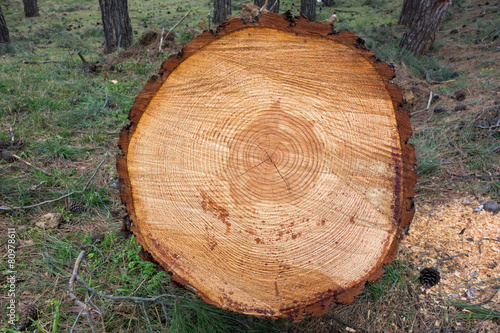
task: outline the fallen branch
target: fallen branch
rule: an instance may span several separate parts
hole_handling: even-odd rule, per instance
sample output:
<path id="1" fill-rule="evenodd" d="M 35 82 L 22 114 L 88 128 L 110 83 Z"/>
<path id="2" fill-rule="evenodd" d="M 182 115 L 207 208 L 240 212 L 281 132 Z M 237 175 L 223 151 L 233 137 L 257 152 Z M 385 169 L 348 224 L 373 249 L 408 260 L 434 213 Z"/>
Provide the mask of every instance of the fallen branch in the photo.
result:
<path id="1" fill-rule="evenodd" d="M 0 210 L 8 210 L 27 209 L 37 207 L 46 204 L 58 201 L 68 197 L 75 194 L 82 194 L 86 190 L 88 186 L 95 176 L 97 172 L 101 166 L 104 162 L 104 158 L 94 171 L 94 172 L 85 185 L 83 189 L 78 191 L 74 191 L 59 197 L 55 199 L 45 201 L 35 204 L 26 206 L 8 207 L 0 207 Z"/>
<path id="2" fill-rule="evenodd" d="M 152 298 L 148 298 L 128 296 L 113 296 L 105 294 L 96 290 L 88 285 L 82 278 L 77 275 L 76 280 L 82 284 L 88 291 L 98 296 L 106 299 L 115 300 L 125 300 L 137 302 L 158 302 L 162 298 L 169 297 L 178 299 L 186 301 L 192 301 L 191 299 L 178 296 L 170 294 L 163 294 Z M 81 251 L 84 252 L 86 251 Z"/>
<path id="3" fill-rule="evenodd" d="M 144 304 L 146 302 L 152 302 L 161 304 L 166 317 L 166 312 L 164 308 L 164 304 L 173 305 L 159 300 L 166 297 L 187 301 L 192 301 L 191 299 L 175 295 L 168 294 L 164 294 L 154 297 L 149 298 L 125 296 L 113 296 L 102 293 L 91 287 L 79 276 L 79 269 L 82 261 L 86 253 L 85 251 L 81 251 L 75 262 L 72 274 L 69 281 L 69 287 L 68 292 L 70 297 L 81 310 L 79 313 L 71 330 L 72 332 L 78 319 L 82 313 L 86 316 L 88 322 L 91 328 L 92 332 L 96 332 L 92 321 L 90 312 L 94 309 L 87 304 L 94 295 L 107 299 L 124 301 L 125 300 L 137 302 L 141 302 L 143 311 L 150 327 L 151 326 Z M 85 304 L 82 302 L 75 296 L 74 285 L 75 280 L 82 284 L 85 289 L 91 293 L 90 297 Z"/>
<path id="4" fill-rule="evenodd" d="M 82 284 L 91 294 L 96 295 L 103 298 L 113 300 L 127 300 L 137 302 L 159 302 L 160 299 L 168 297 L 186 301 L 192 301 L 191 299 L 175 295 L 169 294 L 163 294 L 155 297 L 147 298 L 142 297 L 122 296 L 113 296 L 100 292 L 93 288 L 88 285 L 78 274 L 78 269 L 83 258 L 85 254 L 85 251 L 81 251 L 75 263 L 75 268 L 71 277 L 70 282 L 76 280 Z"/>

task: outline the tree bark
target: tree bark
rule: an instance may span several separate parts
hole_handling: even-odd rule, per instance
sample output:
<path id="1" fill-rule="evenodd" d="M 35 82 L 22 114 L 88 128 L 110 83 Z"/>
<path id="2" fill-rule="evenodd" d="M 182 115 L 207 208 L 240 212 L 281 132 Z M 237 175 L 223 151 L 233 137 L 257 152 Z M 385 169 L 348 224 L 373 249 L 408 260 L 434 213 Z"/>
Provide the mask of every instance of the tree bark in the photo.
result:
<path id="1" fill-rule="evenodd" d="M 399 243 L 413 216 L 413 186 L 416 180 L 414 148 L 407 142 L 412 133 L 408 112 L 404 110 L 401 90 L 392 83 L 395 72 L 361 44 L 360 38 L 345 30 L 332 35 L 332 25 L 264 12 L 254 23 L 233 18 L 214 34 L 204 33 L 185 46 L 181 54 L 171 56 L 163 63 L 159 74 L 151 78 L 137 97 L 129 115 L 131 124 L 121 131 L 119 143 L 122 153 L 117 159 L 121 197 L 134 224 L 126 223 L 144 249 L 159 263 L 172 272 L 174 280 L 180 282 L 207 302 L 229 310 L 270 318 L 289 317 L 298 320 L 305 314 L 322 315 L 335 302 L 349 303 L 361 292 L 366 282 L 378 279 L 382 274 L 382 266 L 394 260 Z"/>
<path id="2" fill-rule="evenodd" d="M 334 0 L 323 0 L 322 2 L 325 7 L 333 7 L 334 3 Z"/>
<path id="3" fill-rule="evenodd" d="M 224 22 L 227 18 L 232 13 L 231 6 L 231 0 L 214 0 L 214 11 L 213 22 L 218 24 Z"/>
<path id="4" fill-rule="evenodd" d="M 412 22 L 414 16 L 417 11 L 420 4 L 421 4 L 422 0 L 404 0 L 404 1 L 401 13 L 399 18 L 398 23 L 399 24 L 407 26 Z"/>
<path id="5" fill-rule="evenodd" d="M 427 52 L 430 48 L 435 38 L 436 33 L 451 3 L 451 0 L 406 0 L 409 1 L 418 1 L 418 4 L 407 4 L 408 8 L 416 8 L 411 16 L 410 22 L 408 27 L 402 38 L 399 46 L 401 51 L 405 50 L 415 55 L 421 55 Z M 407 22 L 406 16 L 402 21 L 400 16 L 400 21 Z"/>
<path id="6" fill-rule="evenodd" d="M 99 0 L 105 40 L 104 47 L 104 53 L 110 53 L 119 48 L 128 48 L 131 44 L 133 35 L 130 18 L 129 17 L 127 0 Z"/>
<path id="7" fill-rule="evenodd" d="M 301 0 L 301 15 L 302 15 L 307 18 L 311 22 L 315 20 L 316 10 L 316 4 L 317 0 Z"/>
<path id="8" fill-rule="evenodd" d="M 9 43 L 10 41 L 9 31 L 4 17 L 2 11 L 1 6 L 0 8 L 0 43 Z"/>
<path id="9" fill-rule="evenodd" d="M 37 4 L 37 0 L 23 0 L 24 10 L 26 18 L 27 17 L 34 17 L 39 16 L 39 10 Z"/>
<path id="10" fill-rule="evenodd" d="M 268 0 L 267 9 L 272 12 L 277 13 L 279 13 L 279 0 Z M 254 4 L 260 8 L 262 8 L 264 5 L 266 1 L 267 0 L 254 0 Z"/>

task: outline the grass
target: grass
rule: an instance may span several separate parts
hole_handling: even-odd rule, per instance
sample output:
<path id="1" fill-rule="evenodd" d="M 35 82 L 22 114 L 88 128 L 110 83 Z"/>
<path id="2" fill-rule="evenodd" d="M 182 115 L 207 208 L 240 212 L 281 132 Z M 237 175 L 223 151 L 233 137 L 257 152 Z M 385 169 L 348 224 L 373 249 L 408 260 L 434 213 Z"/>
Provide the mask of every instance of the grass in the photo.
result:
<path id="1" fill-rule="evenodd" d="M 34 302 L 40 310 L 39 318 L 32 327 L 37 332 L 69 331 L 75 322 L 78 312 L 67 295 L 67 286 L 75 259 L 83 249 L 87 253 L 79 274 L 92 288 L 114 295 L 149 297 L 162 294 L 176 295 L 159 303 L 142 303 L 112 301 L 94 296 L 91 300 L 102 312 L 94 318 L 98 331 L 235 332 L 330 332 L 344 329 L 346 325 L 370 332 L 386 330 L 433 329 L 420 309 L 425 308 L 432 321 L 447 315 L 450 320 L 441 323 L 444 330 L 457 323 L 469 328 L 486 319 L 498 320 L 498 314 L 467 303 L 452 303 L 442 300 L 439 306 L 414 287 L 418 273 L 402 252 L 386 269 L 382 279 L 369 285 L 365 293 L 350 305 L 338 305 L 326 316 L 295 323 L 284 320 L 270 321 L 224 311 L 206 304 L 170 282 L 168 273 L 160 267 L 139 259 L 139 247 L 133 238 L 125 239 L 117 232 L 123 213 L 117 190 L 111 186 L 117 179 L 114 163 L 118 131 L 128 123 L 127 116 L 134 99 L 149 77 L 156 72 L 166 55 L 156 61 L 129 60 L 110 70 L 91 72 L 85 70 L 78 56 L 79 51 L 90 62 L 105 61 L 102 51 L 103 34 L 97 4 L 73 0 L 39 2 L 41 17 L 25 19 L 20 1 L 8 0 L 1 6 L 11 34 L 12 44 L 0 45 L 0 140 L 10 140 L 9 127 L 24 146 L 8 148 L 15 154 L 49 172 L 50 176 L 16 163 L 0 162 L 0 203 L 8 205 L 29 205 L 58 198 L 74 191 L 81 191 L 98 163 L 104 158 L 105 163 L 85 191 L 62 200 L 33 208 L 0 213 L 0 227 L 4 247 L 7 227 L 16 229 L 17 237 L 16 268 L 18 272 L 17 299 L 21 308 L 28 302 Z M 497 173 L 499 132 L 479 130 L 475 120 L 488 97 L 483 95 L 464 101 L 476 114 L 455 114 L 451 109 L 416 127 L 412 141 L 417 150 L 421 193 L 426 192 L 442 187 L 438 180 L 445 180 L 451 174 L 474 175 L 455 182 L 453 188 L 472 192 L 483 191 L 494 197 L 500 196 L 500 181 L 487 175 Z M 443 96 L 452 94 L 457 89 L 469 90 L 477 86 L 486 91 L 498 88 L 496 64 L 489 58 L 479 58 L 471 68 L 456 68 L 439 53 L 448 41 L 440 40 L 435 44 L 429 56 L 417 57 L 399 53 L 397 45 L 404 28 L 396 24 L 402 1 L 360 1 L 335 1 L 339 16 L 338 29 L 349 29 L 365 39 L 367 46 L 385 61 L 405 65 L 420 81 L 429 84 Z M 177 40 L 186 43 L 193 37 L 189 29 L 196 28 L 202 12 L 205 17 L 212 10 L 206 1 L 128 1 L 135 40 L 144 32 L 151 29 L 169 29 L 190 10 L 188 17 L 174 32 Z M 475 41 L 493 41 L 499 25 L 482 17 L 467 23 L 460 15 L 467 12 L 470 1 L 454 2 L 443 31 L 465 24 L 471 29 L 457 41 L 463 49 L 472 48 Z M 60 229 L 43 230 L 34 226 L 38 218 L 49 212 L 61 212 L 64 220 Z M 298 1 L 282 0 L 279 8 L 298 14 Z M 68 209 L 70 200 L 84 204 L 84 213 L 71 213 Z M 318 5 L 317 21 L 330 17 L 332 10 Z M 91 296 L 77 283 L 76 295 L 85 303 Z M 77 332 L 90 331 L 82 316 L 75 325 Z M 54 63 L 27 64 L 22 61 L 47 61 L 58 61 Z M 234 14 L 245 1 L 233 1 Z M 2 260 L 0 270 L 5 273 L 8 267 Z M 15 332 L 5 324 L 1 331 Z"/>

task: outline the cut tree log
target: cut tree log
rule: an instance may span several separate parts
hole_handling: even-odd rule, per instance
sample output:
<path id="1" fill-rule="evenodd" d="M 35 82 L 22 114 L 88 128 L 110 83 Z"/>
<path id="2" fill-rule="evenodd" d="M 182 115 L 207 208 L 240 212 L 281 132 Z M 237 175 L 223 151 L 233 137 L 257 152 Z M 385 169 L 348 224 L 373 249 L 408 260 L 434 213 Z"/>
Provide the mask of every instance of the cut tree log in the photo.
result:
<path id="1" fill-rule="evenodd" d="M 143 248 L 159 263 L 173 273 L 173 278 L 207 302 L 228 310 L 272 318 L 289 317 L 298 320 L 308 313 L 316 316 L 325 313 L 333 302 L 349 303 L 361 292 L 366 282 L 381 277 L 383 266 L 394 259 L 399 243 L 413 216 L 413 187 L 416 181 L 414 148 L 407 142 L 411 134 L 409 114 L 404 108 L 401 90 L 392 82 L 394 71 L 363 46 L 363 41 L 348 31 L 334 32 L 332 26 L 284 14 L 265 13 L 248 23 L 236 18 L 223 24 L 215 31 L 206 31 L 185 46 L 180 54 L 167 58 L 158 75 L 152 76 L 137 97 L 129 115 L 130 123 L 121 133 L 119 144 L 123 153 L 117 158 L 121 197 L 133 222 L 130 228 Z"/>

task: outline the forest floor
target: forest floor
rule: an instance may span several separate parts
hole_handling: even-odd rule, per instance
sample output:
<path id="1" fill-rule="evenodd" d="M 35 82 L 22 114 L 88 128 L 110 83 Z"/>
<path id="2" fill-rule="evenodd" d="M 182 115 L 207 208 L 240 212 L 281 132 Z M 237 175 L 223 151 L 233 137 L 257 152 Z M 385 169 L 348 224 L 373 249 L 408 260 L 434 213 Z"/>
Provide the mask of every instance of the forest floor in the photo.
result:
<path id="1" fill-rule="evenodd" d="M 399 53 L 397 46 L 404 28 L 396 24 L 403 1 L 360 0 L 335 2 L 339 20 L 335 28 L 350 30 L 366 40 L 366 45 L 384 61 L 395 64 L 398 84 L 402 87 L 412 119 L 417 156 L 416 215 L 395 261 L 387 266 L 382 279 L 367 286 L 366 291 L 350 305 L 337 304 L 327 315 L 294 323 L 287 320 L 272 321 L 224 311 L 205 304 L 190 293 L 170 282 L 168 271 L 141 259 L 135 238 L 123 238 L 120 227 L 125 211 L 119 200 L 115 159 L 119 131 L 128 123 L 127 116 L 134 99 L 149 77 L 157 72 L 166 57 L 176 52 L 200 32 L 198 24 L 212 10 L 205 1 L 128 1 L 135 41 L 143 41 L 132 49 L 103 56 L 103 36 L 98 4 L 72 0 L 59 1 L 53 0 L 39 1 L 41 17 L 25 19 L 20 1 L 8 0 L 1 3 L 13 42 L 0 48 L 0 149 L 7 149 L 39 169 L 17 162 L 0 161 L 0 207 L 21 206 L 26 208 L 0 211 L 1 252 L 0 301 L 1 314 L 7 313 L 10 270 L 17 270 L 15 286 L 18 322 L 23 320 L 30 308 L 38 308 L 38 319 L 26 329 L 38 332 L 89 332 L 89 325 L 67 291 L 77 255 L 85 249 L 86 255 L 80 266 L 80 276 L 97 290 L 108 294 L 147 297 L 169 294 L 162 302 L 112 301 L 90 293 L 75 281 L 75 296 L 92 307 L 93 324 L 98 332 L 162 331 L 179 332 L 498 332 L 500 327 L 500 215 L 474 209 L 490 200 L 500 200 L 500 75 L 498 69 L 500 34 L 499 2 L 455 0 L 429 53 L 421 58 Z M 420 268 L 438 266 L 442 282 L 433 288 L 424 289 L 418 281 Z M 15 235 L 15 262 L 8 263 L 8 235 Z M 281 1 L 280 8 L 298 14 L 298 1 Z M 318 21 L 330 17 L 332 11 L 318 3 Z M 161 30 L 167 31 L 182 20 L 159 49 Z M 0 326 L 4 332 L 17 332 L 3 315 Z M 244 1 L 233 1 L 234 14 L 240 10 Z M 51 224 L 46 214 L 52 214 L 56 221 Z"/>

